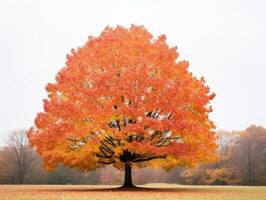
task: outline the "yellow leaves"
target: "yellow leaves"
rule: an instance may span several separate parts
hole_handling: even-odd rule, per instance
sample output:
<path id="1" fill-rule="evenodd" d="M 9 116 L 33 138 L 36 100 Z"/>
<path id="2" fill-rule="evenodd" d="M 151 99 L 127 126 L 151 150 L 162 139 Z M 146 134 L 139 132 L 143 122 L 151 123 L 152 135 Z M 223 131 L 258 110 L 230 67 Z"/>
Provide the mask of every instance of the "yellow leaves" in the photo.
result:
<path id="1" fill-rule="evenodd" d="M 114 157 L 119 157 L 119 155 L 121 155 L 123 150 L 121 146 L 116 147 L 114 149 L 114 153 L 115 151 Z"/>

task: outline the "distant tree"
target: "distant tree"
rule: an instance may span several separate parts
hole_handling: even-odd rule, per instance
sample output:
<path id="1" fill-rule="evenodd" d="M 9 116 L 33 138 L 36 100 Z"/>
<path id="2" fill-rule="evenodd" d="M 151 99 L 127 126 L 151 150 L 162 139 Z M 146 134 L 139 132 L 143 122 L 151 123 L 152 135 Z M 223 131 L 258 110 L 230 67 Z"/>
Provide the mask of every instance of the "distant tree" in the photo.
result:
<path id="1" fill-rule="evenodd" d="M 168 46 L 164 34 L 156 39 L 143 27 L 133 26 L 129 29 L 121 27 L 113 28 L 107 27 L 98 38 L 90 37 L 88 42 L 82 47 L 71 51 L 71 55 L 67 56 L 66 66 L 56 75 L 56 83 L 47 85 L 48 99 L 44 100 L 44 112 L 38 114 L 35 120 L 36 128 L 31 128 L 28 134 L 31 145 L 36 148 L 43 160 L 47 169 L 53 169 L 60 163 L 87 171 L 110 164 L 119 169 L 125 169 L 125 176 L 124 187 L 133 187 L 131 172 L 132 166 L 144 167 L 149 166 L 160 166 L 168 170 L 176 166 L 194 166 L 198 163 L 216 161 L 216 150 L 214 124 L 209 120 L 208 115 L 212 110 L 209 104 L 215 95 L 207 87 L 203 78 L 198 79 L 188 71 L 188 61 L 177 61 L 178 55 L 176 49 Z M 138 164 L 142 162 L 146 164 Z"/>
<path id="2" fill-rule="evenodd" d="M 30 167 L 31 167 L 36 157 L 34 156 L 34 152 L 30 147 L 29 149 L 27 134 L 26 136 L 26 131 L 20 130 L 22 131 L 16 131 L 11 133 L 9 136 L 7 143 L 9 146 L 8 148 L 10 153 L 9 162 L 14 166 L 15 170 L 15 175 L 16 183 L 20 184 L 24 184 L 27 177 L 30 171 Z"/>
<path id="3" fill-rule="evenodd" d="M 266 184 L 266 129 L 260 126 L 256 126 L 252 125 L 244 131 L 241 134 L 237 144 L 238 146 L 238 151 L 236 155 L 237 158 L 239 158 L 238 161 L 239 167 L 242 171 L 243 177 L 244 175 L 245 184 L 251 185 Z"/>
<path id="4" fill-rule="evenodd" d="M 16 169 L 14 161 L 13 163 L 14 154 L 13 150 L 9 147 L 3 147 L 1 148 L 0 149 L 0 184 L 11 184 L 16 183 Z"/>
<path id="5" fill-rule="evenodd" d="M 240 132 L 235 131 L 231 132 L 223 130 L 219 130 L 218 132 L 217 130 L 218 140 L 218 148 L 219 162 L 216 164 L 222 164 L 227 161 L 231 159 L 229 158 L 232 157 L 236 150 L 236 143 L 238 140 L 240 136 Z"/>

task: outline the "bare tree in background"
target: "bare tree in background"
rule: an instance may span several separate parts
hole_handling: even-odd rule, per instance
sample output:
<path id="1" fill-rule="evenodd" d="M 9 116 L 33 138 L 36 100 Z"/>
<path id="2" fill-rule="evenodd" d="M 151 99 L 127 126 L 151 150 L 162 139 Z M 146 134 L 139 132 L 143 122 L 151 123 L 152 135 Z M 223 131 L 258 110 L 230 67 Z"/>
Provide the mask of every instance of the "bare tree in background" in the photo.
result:
<path id="1" fill-rule="evenodd" d="M 24 184 L 26 179 L 26 177 L 29 172 L 32 165 L 36 158 L 36 156 L 34 156 L 34 151 L 30 148 L 29 147 L 28 139 L 27 138 L 26 131 L 20 130 L 22 131 L 16 131 L 11 133 L 9 136 L 7 143 L 11 149 L 12 153 L 10 158 L 10 162 L 12 162 L 15 167 L 15 171 L 16 183 L 20 184 Z"/>

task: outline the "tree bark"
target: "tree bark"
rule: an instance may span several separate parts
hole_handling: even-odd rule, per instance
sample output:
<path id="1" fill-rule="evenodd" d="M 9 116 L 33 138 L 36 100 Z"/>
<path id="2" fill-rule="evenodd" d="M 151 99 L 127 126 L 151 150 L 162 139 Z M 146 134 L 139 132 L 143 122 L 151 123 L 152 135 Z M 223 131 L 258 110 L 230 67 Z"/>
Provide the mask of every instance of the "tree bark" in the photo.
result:
<path id="1" fill-rule="evenodd" d="M 132 172 L 131 164 L 129 163 L 125 163 L 125 174 L 124 183 L 122 187 L 125 188 L 131 188 L 135 187 L 133 184 L 132 179 L 132 175 L 131 170 Z"/>

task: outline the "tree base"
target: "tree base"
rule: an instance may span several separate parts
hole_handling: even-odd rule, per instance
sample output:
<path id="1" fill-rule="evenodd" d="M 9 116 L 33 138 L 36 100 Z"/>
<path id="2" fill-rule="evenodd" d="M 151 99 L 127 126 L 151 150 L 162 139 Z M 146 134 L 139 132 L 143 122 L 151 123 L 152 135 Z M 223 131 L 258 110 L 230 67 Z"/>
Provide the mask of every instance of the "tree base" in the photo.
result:
<path id="1" fill-rule="evenodd" d="M 125 184 L 116 189 L 121 190 L 137 190 L 140 188 L 132 184 L 131 185 L 127 184 Z"/>
<path id="2" fill-rule="evenodd" d="M 125 184 L 120 187 L 122 188 L 137 188 L 135 185 L 131 184 Z"/>

